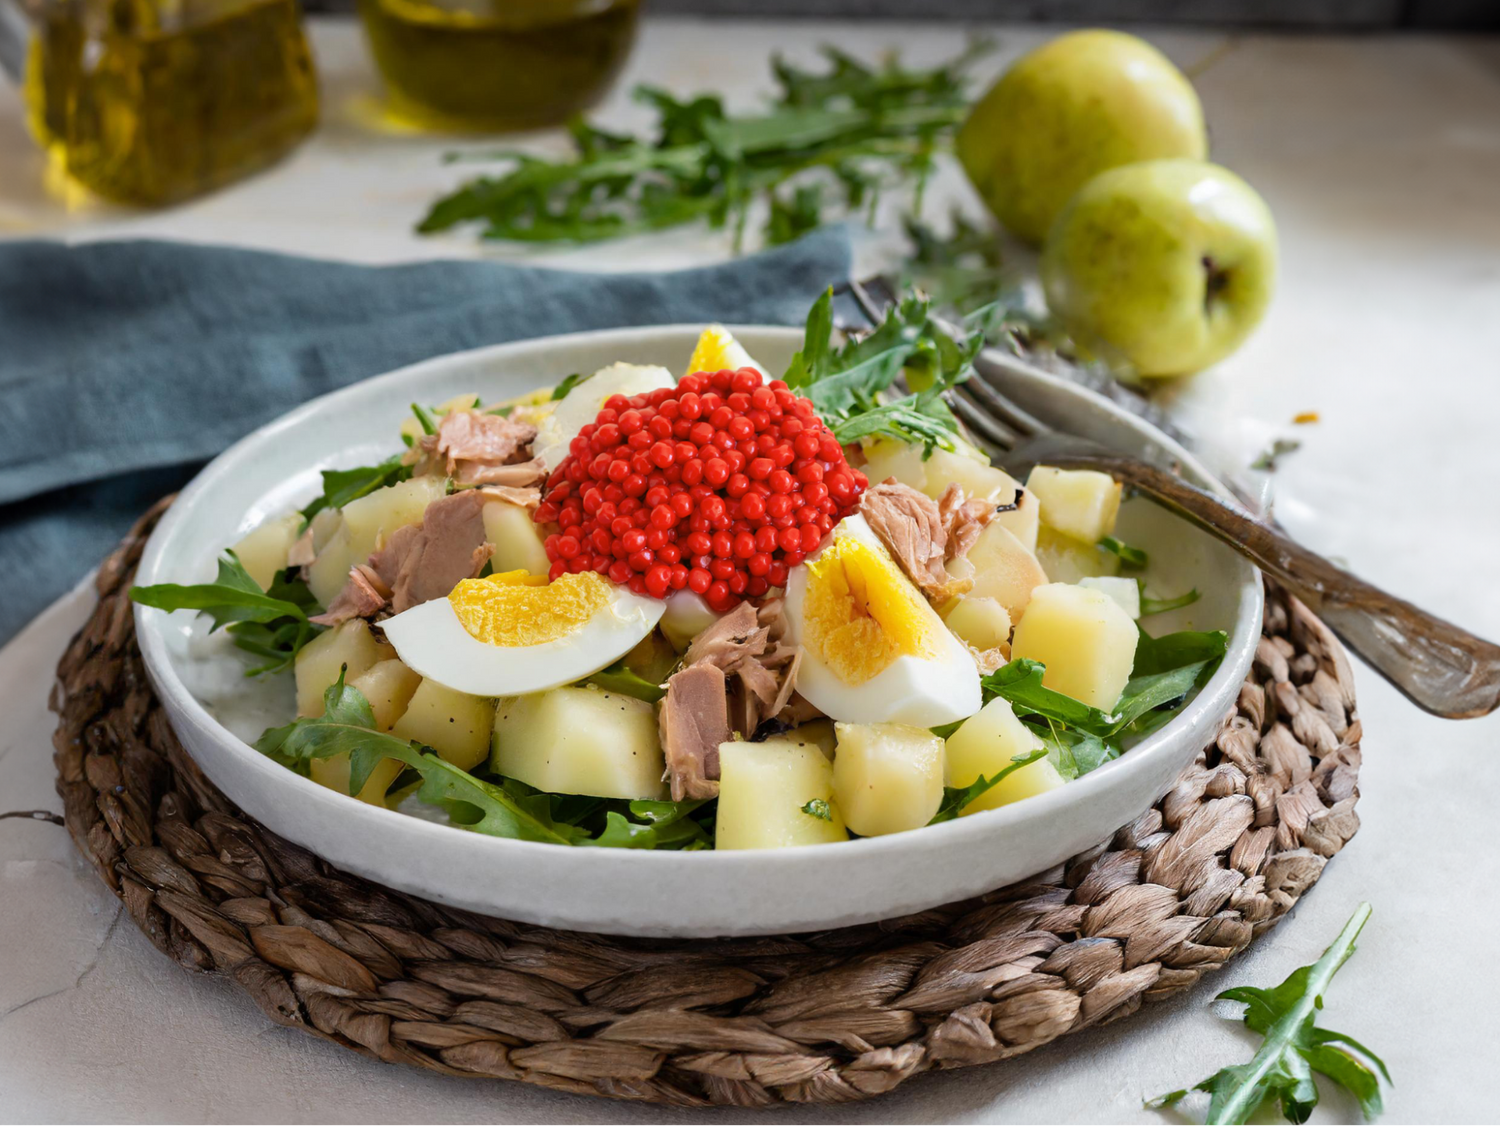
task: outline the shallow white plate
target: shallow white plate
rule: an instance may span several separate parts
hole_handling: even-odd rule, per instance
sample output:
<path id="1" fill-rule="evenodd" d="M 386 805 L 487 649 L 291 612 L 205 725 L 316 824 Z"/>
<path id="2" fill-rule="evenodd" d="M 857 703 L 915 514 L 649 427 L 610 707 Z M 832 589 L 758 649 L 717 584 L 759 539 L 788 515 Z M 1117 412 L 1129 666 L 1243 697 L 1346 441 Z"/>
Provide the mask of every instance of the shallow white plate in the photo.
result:
<path id="1" fill-rule="evenodd" d="M 493 838 L 356 801 L 311 782 L 262 756 L 246 743 L 267 726 L 285 722 L 293 711 L 290 677 L 245 679 L 243 657 L 194 614 L 136 607 L 136 621 L 147 668 L 179 737 L 208 776 L 239 806 L 279 834 L 362 876 L 439 902 L 533 923 L 619 934 L 693 936 L 787 933 L 892 917 L 969 896 L 1035 874 L 1100 841 L 1149 806 L 1211 737 L 1249 667 L 1260 632 L 1262 601 L 1258 575 L 1239 556 L 1148 503 L 1136 500 L 1122 511 L 1121 537 L 1152 552 L 1152 582 L 1161 593 L 1197 587 L 1204 597 L 1190 608 L 1150 619 L 1151 630 L 1223 628 L 1231 633 L 1228 655 L 1212 680 L 1175 720 L 1117 760 L 1049 794 L 919 831 L 834 845 L 775 850 L 684 853 L 575 848 Z M 492 401 L 620 360 L 682 368 L 691 352 L 700 326 L 673 326 L 576 334 L 457 353 L 406 368 L 316 399 L 241 441 L 210 464 L 181 495 L 152 535 L 137 575 L 138 584 L 206 581 L 221 550 L 264 519 L 304 503 L 319 492 L 318 469 L 368 464 L 399 449 L 396 429 L 414 400 L 431 404 L 471 390 Z M 1009 389 L 1038 415 L 1131 452 L 1175 459 L 1189 479 L 1217 487 L 1193 458 L 1158 432 L 1099 397 L 1064 381 L 1018 366 Z M 800 330 L 738 327 L 734 332 L 768 370 L 782 371 L 801 341 Z"/>

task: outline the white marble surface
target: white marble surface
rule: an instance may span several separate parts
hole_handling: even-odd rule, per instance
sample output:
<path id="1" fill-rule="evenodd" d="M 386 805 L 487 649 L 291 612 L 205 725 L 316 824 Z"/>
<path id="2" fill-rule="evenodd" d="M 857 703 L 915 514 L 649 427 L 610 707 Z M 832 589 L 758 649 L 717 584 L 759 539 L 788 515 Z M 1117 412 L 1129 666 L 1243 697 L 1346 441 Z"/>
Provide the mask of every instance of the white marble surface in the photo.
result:
<path id="1" fill-rule="evenodd" d="M 1491 637 L 1500 637 L 1500 443 L 1494 440 L 1500 384 L 1500 44 L 1439 38 L 1236 38 L 1175 32 L 1152 37 L 1183 65 L 1197 66 L 1216 156 L 1261 188 L 1281 222 L 1284 267 L 1278 300 L 1260 334 L 1234 359 L 1166 396 L 1233 464 L 1278 433 L 1304 440 L 1277 478 L 1280 517 L 1309 542 L 1390 587 Z M 797 1121 L 1162 1121 L 1139 1100 L 1248 1057 L 1251 1041 L 1207 1007 L 1217 987 L 1272 983 L 1317 955 L 1361 898 L 1376 908 L 1358 953 L 1333 984 L 1324 1021 L 1383 1051 L 1397 1080 L 1387 1102 L 1392 1120 L 1489 1121 L 1500 1086 L 1488 1061 L 1500 1036 L 1500 971 L 1495 956 L 1500 718 L 1451 725 L 1420 715 L 1363 668 L 1359 684 L 1366 731 L 1361 833 L 1292 918 L 1210 984 L 1132 1019 L 997 1066 L 922 1078 L 873 1104 L 797 1113 Z M 685 1115 L 385 1067 L 268 1023 L 230 986 L 189 976 L 159 957 L 75 856 L 64 831 L 44 822 L 0 820 L 0 1121 L 689 1121 Z M 100 237 L 139 234 L 236 243 L 362 261 L 506 253 L 459 235 L 426 241 L 409 233 L 427 201 L 462 172 L 437 160 L 450 142 L 377 135 L 362 125 L 375 90 L 352 27 L 319 23 L 314 39 L 327 90 L 325 129 L 281 168 L 195 205 L 144 217 L 49 198 L 12 93 L 0 90 L 0 236 Z M 649 22 L 626 82 L 646 78 L 685 91 L 713 84 L 743 104 L 765 87 L 766 57 L 776 47 L 800 53 L 832 37 L 862 54 L 900 44 L 914 59 L 940 59 L 959 45 L 957 30 L 908 26 L 670 22 Z M 0 653 L 0 809 L 56 808 L 43 701 L 53 662 L 86 608 L 79 596 L 58 605 Z M 723 254 L 722 240 L 686 232 L 546 257 L 577 268 L 683 264 Z M 1043 33 L 1006 28 L 992 71 Z M 1317 1117 L 1345 1121 L 1357 1110 L 1333 1092 Z M 604 112 L 617 125 L 640 117 L 619 95 Z M 937 184 L 936 202 L 967 197 L 951 174 Z M 862 240 L 861 261 L 878 261 L 883 239 Z M 1293 428 L 1293 413 L 1318 410 L 1321 423 Z"/>

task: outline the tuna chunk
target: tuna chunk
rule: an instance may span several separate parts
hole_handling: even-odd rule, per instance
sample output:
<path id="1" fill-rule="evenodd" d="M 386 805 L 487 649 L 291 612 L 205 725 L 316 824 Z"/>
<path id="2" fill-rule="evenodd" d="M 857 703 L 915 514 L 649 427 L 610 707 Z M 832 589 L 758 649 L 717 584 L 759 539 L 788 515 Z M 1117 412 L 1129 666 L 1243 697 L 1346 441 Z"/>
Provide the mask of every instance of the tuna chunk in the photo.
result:
<path id="1" fill-rule="evenodd" d="M 538 500 L 532 503 L 539 503 L 539 486 L 545 481 L 546 473 L 542 462 L 536 459 L 502 465 L 491 465 L 470 461 L 460 461 L 454 482 L 460 486 L 478 485 L 530 490 L 538 495 Z"/>
<path id="2" fill-rule="evenodd" d="M 671 677 L 659 713 L 659 729 L 673 801 L 713 798 L 718 793 L 719 745 L 731 738 L 725 675 L 718 667 L 705 663 L 683 669 Z"/>
<path id="3" fill-rule="evenodd" d="M 938 508 L 947 537 L 944 553 L 945 562 L 964 557 L 977 541 L 982 531 L 996 517 L 996 506 L 978 498 L 966 500 L 963 488 L 954 481 L 948 485 L 938 502 Z"/>
<path id="4" fill-rule="evenodd" d="M 908 486 L 890 479 L 866 490 L 861 503 L 861 513 L 914 584 L 935 604 L 960 594 L 970 586 L 967 580 L 954 579 L 945 564 L 966 554 L 994 514 L 994 506 L 978 499 L 966 501 L 962 487 L 952 482 L 937 502 Z"/>
<path id="5" fill-rule="evenodd" d="M 371 618 L 386 606 L 391 596 L 391 589 L 373 568 L 366 564 L 356 564 L 351 570 L 346 584 L 324 613 L 308 619 L 314 623 L 329 626 L 334 626 L 356 617 Z"/>
<path id="6" fill-rule="evenodd" d="M 381 549 L 371 554 L 369 562 L 377 575 L 391 590 L 391 609 L 395 614 L 435 598 L 446 597 L 460 581 L 477 576 L 494 550 L 487 540 L 481 511 L 488 498 L 480 491 L 466 489 L 428 504 L 422 523 L 396 529 Z"/>
<path id="7" fill-rule="evenodd" d="M 529 480 L 512 476 L 497 480 L 485 479 L 485 472 L 529 459 L 530 447 L 536 435 L 535 426 L 496 415 L 469 410 L 448 412 L 439 422 L 437 433 L 422 437 L 416 448 L 418 455 L 415 470 L 418 474 L 441 473 L 454 478 L 463 484 L 530 484 L 540 477 L 539 467 L 535 478 Z"/>

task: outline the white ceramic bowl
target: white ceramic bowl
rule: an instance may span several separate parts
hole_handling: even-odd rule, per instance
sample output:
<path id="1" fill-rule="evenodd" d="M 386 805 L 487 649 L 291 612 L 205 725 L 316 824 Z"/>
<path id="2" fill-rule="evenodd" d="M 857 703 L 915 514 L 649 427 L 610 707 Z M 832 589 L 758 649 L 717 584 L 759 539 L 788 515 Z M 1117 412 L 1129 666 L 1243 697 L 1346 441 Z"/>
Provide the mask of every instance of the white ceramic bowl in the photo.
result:
<path id="1" fill-rule="evenodd" d="M 245 679 L 243 658 L 195 614 L 136 607 L 137 627 L 146 665 L 175 730 L 198 764 L 228 797 L 270 829 L 358 875 L 446 904 L 544 925 L 631 935 L 692 936 L 786 933 L 888 918 L 967 897 L 1044 870 L 1103 839 L 1149 806 L 1212 736 L 1250 665 L 1260 630 L 1262 599 L 1258 574 L 1238 556 L 1147 502 L 1135 501 L 1122 512 L 1122 537 L 1152 551 L 1152 575 L 1164 592 L 1196 586 L 1205 596 L 1191 607 L 1152 619 L 1152 629 L 1223 628 L 1231 633 L 1228 655 L 1211 681 L 1177 718 L 1122 757 L 1063 788 L 1023 802 L 918 831 L 827 846 L 765 851 L 652 852 L 564 847 L 490 837 L 358 802 L 278 766 L 245 742 L 293 713 L 289 677 Z M 468 390 L 496 400 L 619 360 L 682 367 L 700 328 L 677 326 L 583 333 L 476 350 L 433 359 L 318 398 L 242 440 L 211 463 L 182 494 L 154 531 L 138 570 L 138 584 L 210 579 L 218 553 L 263 519 L 301 504 L 319 492 L 318 469 L 371 463 L 396 449 L 396 428 L 413 401 L 438 402 Z M 1068 382 L 1018 366 L 1008 387 L 1035 413 L 1132 452 L 1175 458 L 1191 480 L 1215 485 L 1190 455 L 1144 423 Z M 782 370 L 802 338 L 796 329 L 736 328 L 749 351 L 771 370 Z"/>

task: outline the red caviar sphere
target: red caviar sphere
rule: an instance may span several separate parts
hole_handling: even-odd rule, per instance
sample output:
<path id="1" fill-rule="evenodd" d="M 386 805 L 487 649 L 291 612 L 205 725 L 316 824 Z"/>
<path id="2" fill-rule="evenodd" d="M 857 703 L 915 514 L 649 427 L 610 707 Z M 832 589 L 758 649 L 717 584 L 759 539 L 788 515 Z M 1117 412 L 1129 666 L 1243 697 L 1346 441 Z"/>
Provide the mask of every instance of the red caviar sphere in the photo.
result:
<path id="1" fill-rule="evenodd" d="M 864 474 L 849 465 L 842 447 L 818 417 L 811 402 L 749 368 L 687 374 L 676 387 L 630 397 L 614 395 L 571 443 L 569 456 L 552 472 L 534 519 L 551 531 L 544 542 L 553 577 L 590 568 L 639 593 L 661 598 L 684 587 L 701 595 L 718 611 L 785 583 L 789 569 L 802 561 L 838 521 L 855 511 L 868 482 Z"/>

